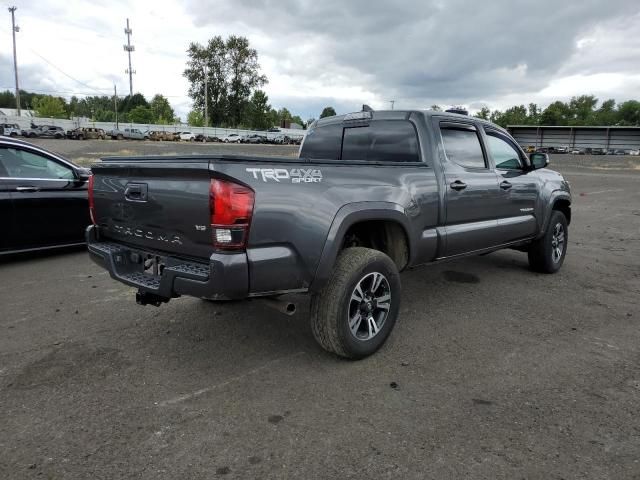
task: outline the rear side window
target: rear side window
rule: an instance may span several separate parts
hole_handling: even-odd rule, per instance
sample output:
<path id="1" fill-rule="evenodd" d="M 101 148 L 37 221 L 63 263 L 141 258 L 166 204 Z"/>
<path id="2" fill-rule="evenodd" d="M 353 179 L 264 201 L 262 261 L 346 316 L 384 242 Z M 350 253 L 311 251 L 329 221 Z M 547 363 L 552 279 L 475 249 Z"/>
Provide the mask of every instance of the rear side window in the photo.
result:
<path id="1" fill-rule="evenodd" d="M 342 137 L 342 131 L 343 129 L 341 124 L 333 124 L 315 128 L 307 132 L 300 154 L 300 158 L 339 160 L 340 156 Z"/>
<path id="2" fill-rule="evenodd" d="M 476 130 L 463 127 L 458 128 L 454 127 L 441 127 L 441 133 L 445 152 L 448 159 L 465 168 L 486 168 L 486 163 L 478 135 Z"/>
<path id="3" fill-rule="evenodd" d="M 416 130 L 409 121 L 374 121 L 369 126 L 353 127 L 345 128 L 342 149 L 342 160 L 358 160 L 376 162 L 416 162 L 420 161 L 417 135 Z"/>

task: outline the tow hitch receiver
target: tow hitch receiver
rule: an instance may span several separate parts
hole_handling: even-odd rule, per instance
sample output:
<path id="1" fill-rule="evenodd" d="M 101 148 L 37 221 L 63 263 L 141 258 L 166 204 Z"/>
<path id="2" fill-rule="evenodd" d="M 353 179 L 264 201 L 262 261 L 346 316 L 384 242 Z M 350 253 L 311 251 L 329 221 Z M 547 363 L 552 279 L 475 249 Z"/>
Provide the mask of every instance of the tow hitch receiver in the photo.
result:
<path id="1" fill-rule="evenodd" d="M 136 294 L 136 303 L 140 305 L 150 305 L 158 307 L 163 303 L 169 302 L 170 298 L 164 297 L 140 290 Z"/>

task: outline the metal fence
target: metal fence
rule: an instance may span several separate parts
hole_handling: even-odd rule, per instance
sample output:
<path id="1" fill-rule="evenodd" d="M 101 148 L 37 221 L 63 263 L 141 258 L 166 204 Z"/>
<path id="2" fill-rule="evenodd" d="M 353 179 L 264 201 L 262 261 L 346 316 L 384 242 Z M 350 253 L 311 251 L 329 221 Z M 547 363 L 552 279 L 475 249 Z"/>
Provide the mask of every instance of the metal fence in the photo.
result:
<path id="1" fill-rule="evenodd" d="M 627 150 L 640 148 L 640 127 L 596 126 L 578 126 L 574 127 L 564 126 L 508 126 L 507 128 L 514 137 L 522 146 L 547 147 L 592 148 L 618 149 Z"/>
<path id="2" fill-rule="evenodd" d="M 305 130 L 279 128 L 279 131 L 273 132 L 228 128 L 208 127 L 196 127 L 178 124 L 174 125 L 144 124 L 119 122 L 117 126 L 121 129 L 128 128 L 136 128 L 143 132 L 147 131 L 180 132 L 190 132 L 196 134 L 203 134 L 209 136 L 214 136 L 219 138 L 234 133 L 241 135 L 247 135 L 256 134 L 265 135 L 269 138 L 279 135 L 284 135 L 294 139 L 300 138 L 305 134 Z M 62 127 L 65 131 L 74 129 L 80 127 L 89 127 L 100 128 L 107 131 L 117 128 L 115 122 L 93 122 L 86 118 L 66 119 L 61 119 L 37 117 L 22 117 L 0 115 L 0 123 L 18 124 L 22 129 L 26 129 L 30 127 L 31 123 L 38 125 L 49 125 Z"/>

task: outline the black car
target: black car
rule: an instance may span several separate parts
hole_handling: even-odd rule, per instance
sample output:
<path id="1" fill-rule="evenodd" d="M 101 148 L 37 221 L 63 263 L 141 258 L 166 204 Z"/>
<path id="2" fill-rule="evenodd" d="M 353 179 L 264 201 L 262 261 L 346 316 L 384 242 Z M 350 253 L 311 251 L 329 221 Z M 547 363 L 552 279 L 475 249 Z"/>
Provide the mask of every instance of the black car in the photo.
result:
<path id="1" fill-rule="evenodd" d="M 29 143 L 7 137 L 0 137 L 0 218 L 2 235 L 0 235 L 0 255 L 22 251 L 36 250 L 75 245 L 84 243 L 84 230 L 90 223 L 87 192 L 90 175 L 90 170 L 77 166 L 65 158 Z"/>

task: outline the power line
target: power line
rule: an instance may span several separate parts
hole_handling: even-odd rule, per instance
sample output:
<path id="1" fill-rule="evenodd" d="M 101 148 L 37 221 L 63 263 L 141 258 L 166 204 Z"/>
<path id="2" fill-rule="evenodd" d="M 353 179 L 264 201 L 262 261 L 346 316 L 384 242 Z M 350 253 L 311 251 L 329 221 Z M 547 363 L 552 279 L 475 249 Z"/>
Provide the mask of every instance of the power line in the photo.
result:
<path id="1" fill-rule="evenodd" d="M 81 85 L 102 95 L 104 95 L 107 89 L 101 90 L 91 86 L 67 73 L 55 64 L 39 53 L 31 47 L 27 42 L 26 48 L 41 59 L 67 77 Z M 0 27 L 0 29 L 5 30 L 5 29 Z"/>

